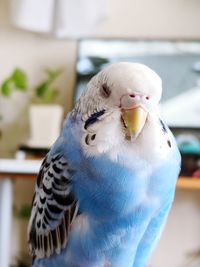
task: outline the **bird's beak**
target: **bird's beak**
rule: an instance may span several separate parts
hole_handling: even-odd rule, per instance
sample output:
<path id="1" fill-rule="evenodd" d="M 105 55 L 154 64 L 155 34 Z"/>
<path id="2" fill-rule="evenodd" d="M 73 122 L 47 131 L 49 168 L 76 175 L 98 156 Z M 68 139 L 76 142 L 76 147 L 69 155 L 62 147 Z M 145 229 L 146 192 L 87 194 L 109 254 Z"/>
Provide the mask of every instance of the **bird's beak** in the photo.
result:
<path id="1" fill-rule="evenodd" d="M 130 140 L 132 140 L 136 139 L 142 130 L 146 121 L 147 115 L 147 111 L 145 110 L 140 106 L 130 109 L 126 109 L 122 110 L 122 118 L 126 128 L 126 138 Z"/>

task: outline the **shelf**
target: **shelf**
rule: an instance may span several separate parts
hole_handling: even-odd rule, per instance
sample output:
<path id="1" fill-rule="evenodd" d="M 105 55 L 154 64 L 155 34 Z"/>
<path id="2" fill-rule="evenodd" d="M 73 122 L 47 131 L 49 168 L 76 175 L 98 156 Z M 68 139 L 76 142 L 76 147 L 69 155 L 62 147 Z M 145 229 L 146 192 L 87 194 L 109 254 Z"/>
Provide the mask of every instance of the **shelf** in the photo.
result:
<path id="1" fill-rule="evenodd" d="M 200 190 L 200 178 L 196 178 L 184 177 L 180 177 L 177 182 L 177 189 L 187 189 L 196 190 Z"/>

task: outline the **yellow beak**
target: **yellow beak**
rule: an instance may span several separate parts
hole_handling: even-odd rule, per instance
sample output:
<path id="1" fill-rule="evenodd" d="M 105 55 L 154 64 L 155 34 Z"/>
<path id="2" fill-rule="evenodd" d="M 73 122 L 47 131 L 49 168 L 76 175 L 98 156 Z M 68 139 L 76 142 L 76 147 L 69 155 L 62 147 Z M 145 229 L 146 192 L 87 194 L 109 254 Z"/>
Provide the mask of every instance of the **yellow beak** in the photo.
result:
<path id="1" fill-rule="evenodd" d="M 124 122 L 126 129 L 126 138 L 130 140 L 131 139 L 136 139 L 142 130 L 146 121 L 147 115 L 147 111 L 145 111 L 142 107 L 138 106 L 138 107 L 131 109 L 126 109 L 122 111 L 122 118 Z"/>

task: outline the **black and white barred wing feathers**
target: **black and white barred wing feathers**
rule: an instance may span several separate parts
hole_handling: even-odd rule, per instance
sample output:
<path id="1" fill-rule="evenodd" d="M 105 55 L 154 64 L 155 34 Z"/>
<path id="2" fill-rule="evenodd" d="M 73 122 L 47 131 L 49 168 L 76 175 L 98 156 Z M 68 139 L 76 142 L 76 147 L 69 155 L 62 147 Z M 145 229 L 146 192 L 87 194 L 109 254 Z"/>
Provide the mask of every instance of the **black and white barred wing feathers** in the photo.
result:
<path id="1" fill-rule="evenodd" d="M 57 154 L 50 159 L 45 158 L 42 164 L 37 180 L 35 192 L 33 199 L 31 216 L 28 229 L 28 240 L 31 253 L 33 257 L 39 258 L 48 257 L 55 252 L 59 254 L 62 248 L 66 246 L 71 225 L 78 212 L 78 206 L 72 191 L 70 178 L 67 161 L 59 154 Z"/>

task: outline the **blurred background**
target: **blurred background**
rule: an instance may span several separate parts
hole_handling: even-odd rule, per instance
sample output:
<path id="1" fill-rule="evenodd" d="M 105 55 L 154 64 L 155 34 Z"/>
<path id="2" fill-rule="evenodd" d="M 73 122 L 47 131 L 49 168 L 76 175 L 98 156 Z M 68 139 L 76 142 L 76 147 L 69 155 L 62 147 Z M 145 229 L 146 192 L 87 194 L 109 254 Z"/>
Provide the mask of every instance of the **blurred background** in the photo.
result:
<path id="1" fill-rule="evenodd" d="M 0 267 L 17 266 L 30 266 L 31 259 L 28 255 L 26 236 L 26 230 L 35 181 L 35 176 L 40 165 L 41 159 L 46 153 L 58 135 L 64 118 L 84 89 L 87 81 L 107 64 L 123 60 L 144 63 L 156 70 L 162 78 L 164 91 L 161 109 L 163 116 L 176 136 L 183 158 L 181 177 L 178 182 L 175 201 L 168 220 L 166 228 L 154 252 L 150 262 L 150 267 L 196 267 L 200 265 L 200 140 L 199 136 L 200 120 L 200 0 L 123 0 L 80 0 L 76 1 L 68 0 L 0 0 Z"/>

